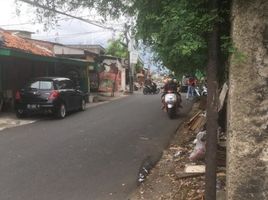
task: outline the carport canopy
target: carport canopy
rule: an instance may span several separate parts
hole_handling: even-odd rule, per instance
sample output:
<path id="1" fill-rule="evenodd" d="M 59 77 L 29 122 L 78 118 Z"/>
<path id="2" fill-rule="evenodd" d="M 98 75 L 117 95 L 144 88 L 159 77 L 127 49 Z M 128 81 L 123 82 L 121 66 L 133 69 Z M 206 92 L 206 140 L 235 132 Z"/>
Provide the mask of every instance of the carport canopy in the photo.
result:
<path id="1" fill-rule="evenodd" d="M 85 60 L 68 58 L 58 57 L 43 56 L 30 53 L 17 50 L 13 49 L 4 48 L 0 48 L 0 56 L 12 57 L 28 59 L 36 61 L 48 62 L 53 63 L 58 63 L 69 64 L 84 67 L 88 66 L 88 65 L 92 63 Z"/>

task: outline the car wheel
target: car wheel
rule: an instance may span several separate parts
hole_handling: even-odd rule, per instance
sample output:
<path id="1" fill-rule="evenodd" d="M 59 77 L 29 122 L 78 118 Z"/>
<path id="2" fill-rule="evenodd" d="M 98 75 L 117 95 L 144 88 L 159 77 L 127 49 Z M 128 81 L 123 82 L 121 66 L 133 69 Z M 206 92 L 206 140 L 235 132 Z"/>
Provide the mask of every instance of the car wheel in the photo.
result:
<path id="1" fill-rule="evenodd" d="M 18 109 L 17 108 L 16 113 L 17 118 L 21 118 L 19 119 L 24 118 L 26 117 L 26 114 L 24 110 L 22 109 Z"/>
<path id="2" fill-rule="evenodd" d="M 80 109 L 81 111 L 85 111 L 86 109 L 86 103 L 85 99 L 82 99 L 81 101 L 81 105 Z"/>
<path id="3" fill-rule="evenodd" d="M 66 114 L 66 108 L 65 104 L 62 103 L 62 105 L 61 103 L 57 111 L 57 117 L 61 119 L 65 118 Z"/>

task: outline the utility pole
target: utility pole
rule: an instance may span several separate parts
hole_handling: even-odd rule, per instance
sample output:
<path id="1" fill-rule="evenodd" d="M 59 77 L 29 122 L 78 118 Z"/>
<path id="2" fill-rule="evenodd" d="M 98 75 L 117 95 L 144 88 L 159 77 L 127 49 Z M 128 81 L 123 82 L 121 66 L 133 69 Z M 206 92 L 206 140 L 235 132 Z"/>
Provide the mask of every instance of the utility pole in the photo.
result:
<path id="1" fill-rule="evenodd" d="M 133 65 L 130 60 L 131 58 L 131 53 L 132 52 L 128 51 L 128 59 L 129 73 L 129 92 L 132 93 L 133 93 L 133 69 L 132 71 Z"/>
<path id="2" fill-rule="evenodd" d="M 134 79 L 133 74 L 133 64 L 131 60 L 132 60 L 133 52 L 132 53 L 133 49 L 133 45 L 132 41 L 133 43 L 131 36 L 129 38 L 128 34 L 130 29 L 130 26 L 126 24 L 125 23 L 125 28 L 124 35 L 125 37 L 128 50 L 128 60 L 129 76 L 129 93 L 133 93 L 133 85 L 134 87 L 133 83 Z"/>

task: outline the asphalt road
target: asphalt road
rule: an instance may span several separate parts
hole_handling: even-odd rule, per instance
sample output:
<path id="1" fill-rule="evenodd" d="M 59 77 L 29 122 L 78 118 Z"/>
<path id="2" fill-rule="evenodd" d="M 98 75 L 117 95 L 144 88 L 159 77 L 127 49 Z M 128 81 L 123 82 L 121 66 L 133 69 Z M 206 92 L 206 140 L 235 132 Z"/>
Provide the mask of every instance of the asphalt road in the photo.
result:
<path id="1" fill-rule="evenodd" d="M 178 119 L 172 120 L 160 109 L 160 95 L 150 95 L 146 96 L 139 94 L 128 97 L 90 108 L 83 112 L 72 113 L 63 120 L 48 119 L 46 118 L 36 123 L 9 129 L 0 132 L 0 200 L 104 200 L 108 199 L 121 200 L 126 200 L 130 193 L 134 191 L 137 186 L 137 178 L 140 166 L 146 158 L 158 159 L 162 151 L 168 144 L 178 125 L 190 108 L 190 103 L 184 103 L 184 107 Z"/>

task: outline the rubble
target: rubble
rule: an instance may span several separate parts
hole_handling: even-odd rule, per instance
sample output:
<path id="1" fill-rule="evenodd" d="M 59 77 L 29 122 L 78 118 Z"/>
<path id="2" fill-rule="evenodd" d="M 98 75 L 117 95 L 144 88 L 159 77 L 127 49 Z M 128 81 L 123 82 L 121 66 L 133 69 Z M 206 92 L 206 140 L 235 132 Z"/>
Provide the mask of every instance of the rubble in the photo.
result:
<path id="1" fill-rule="evenodd" d="M 205 173 L 205 165 L 186 165 L 185 168 L 185 173 Z"/>
<path id="2" fill-rule="evenodd" d="M 196 144 L 193 151 L 190 155 L 189 159 L 192 161 L 203 160 L 205 158 L 206 146 L 205 135 L 206 137 L 206 131 L 202 131 L 204 132 L 199 132 L 197 135 L 195 141 L 194 139 L 194 144 Z"/>
<path id="3" fill-rule="evenodd" d="M 169 148 L 164 153 L 162 158 L 151 172 L 144 182 L 141 183 L 138 194 L 133 195 L 129 200 L 153 199 L 160 200 L 204 200 L 205 184 L 205 164 L 204 159 L 205 155 L 206 133 L 205 129 L 206 119 L 206 112 L 199 109 L 196 104 L 192 112 L 192 117 L 179 128 L 178 133 Z M 217 176 L 217 193 L 221 194 L 221 196 L 224 196 L 225 188 L 226 171 L 225 167 L 226 159 L 226 134 L 219 128 L 218 135 L 218 142 L 217 159 L 218 163 Z"/>
<path id="4" fill-rule="evenodd" d="M 206 112 L 204 111 L 198 111 L 187 123 L 189 130 L 195 132 L 193 133 L 197 133 L 204 129 L 204 126 L 206 122 Z"/>

